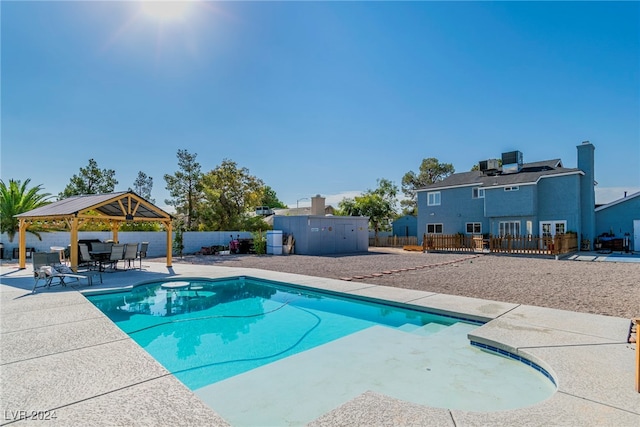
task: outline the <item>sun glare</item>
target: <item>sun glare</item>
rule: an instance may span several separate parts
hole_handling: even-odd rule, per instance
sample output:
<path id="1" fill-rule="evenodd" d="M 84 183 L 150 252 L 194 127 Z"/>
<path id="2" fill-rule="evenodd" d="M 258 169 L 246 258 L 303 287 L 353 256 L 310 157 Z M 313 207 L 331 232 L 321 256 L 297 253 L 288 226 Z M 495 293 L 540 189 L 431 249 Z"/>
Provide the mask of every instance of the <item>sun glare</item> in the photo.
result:
<path id="1" fill-rule="evenodd" d="M 158 21 L 166 22 L 183 20 L 186 16 L 191 2 L 187 0 L 143 0 L 141 6 L 142 12 L 147 16 Z"/>

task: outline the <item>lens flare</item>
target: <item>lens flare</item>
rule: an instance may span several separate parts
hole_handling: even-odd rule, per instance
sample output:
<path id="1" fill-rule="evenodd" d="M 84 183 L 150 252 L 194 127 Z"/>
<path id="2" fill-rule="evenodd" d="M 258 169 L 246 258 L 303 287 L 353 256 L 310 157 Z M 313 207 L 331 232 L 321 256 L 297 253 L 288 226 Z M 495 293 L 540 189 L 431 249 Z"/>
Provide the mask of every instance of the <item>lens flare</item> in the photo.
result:
<path id="1" fill-rule="evenodd" d="M 179 21 L 185 19 L 191 3 L 192 2 L 183 0 L 173 0 L 169 1 L 157 0 L 143 0 L 141 3 L 141 10 L 145 16 L 162 22 Z"/>

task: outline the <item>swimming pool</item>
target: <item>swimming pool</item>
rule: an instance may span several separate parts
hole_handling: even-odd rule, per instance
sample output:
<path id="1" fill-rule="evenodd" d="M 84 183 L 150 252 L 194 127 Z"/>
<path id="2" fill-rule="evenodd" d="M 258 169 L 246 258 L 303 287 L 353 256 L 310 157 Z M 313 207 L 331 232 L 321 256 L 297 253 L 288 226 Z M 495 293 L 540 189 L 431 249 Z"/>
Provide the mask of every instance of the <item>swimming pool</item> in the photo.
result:
<path id="1" fill-rule="evenodd" d="M 366 391 L 371 390 L 407 401 L 437 407 L 477 411 L 493 411 L 528 406 L 550 397 L 556 390 L 555 385 L 540 371 L 510 358 L 488 353 L 470 344 L 466 335 L 480 323 L 366 300 L 360 300 L 287 284 L 271 282 L 246 277 L 221 280 L 193 279 L 182 281 L 148 283 L 123 292 L 89 296 L 89 300 L 168 370 L 234 425 L 277 424 L 304 424 Z"/>

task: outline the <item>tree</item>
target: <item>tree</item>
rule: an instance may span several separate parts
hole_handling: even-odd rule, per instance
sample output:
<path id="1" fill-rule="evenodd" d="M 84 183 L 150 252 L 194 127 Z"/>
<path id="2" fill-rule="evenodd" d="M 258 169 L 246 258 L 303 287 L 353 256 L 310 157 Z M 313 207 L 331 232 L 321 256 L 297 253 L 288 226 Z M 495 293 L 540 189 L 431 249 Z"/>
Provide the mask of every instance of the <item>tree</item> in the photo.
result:
<path id="1" fill-rule="evenodd" d="M 258 216 L 250 216 L 244 215 L 239 227 L 240 230 L 253 231 L 251 232 L 260 231 L 264 231 L 273 229 L 273 226 L 267 223 L 262 216 L 256 215 Z"/>
<path id="2" fill-rule="evenodd" d="M 376 242 L 377 242 L 379 232 L 389 228 L 390 222 L 396 215 L 397 194 L 398 190 L 397 186 L 387 179 L 382 178 L 377 181 L 378 187 L 373 190 L 369 189 L 360 196 L 356 196 L 354 199 L 346 198 L 339 202 L 340 213 L 353 216 L 361 215 L 369 217 L 369 227 L 374 230 Z"/>
<path id="3" fill-rule="evenodd" d="M 10 179 L 8 188 L 4 181 L 0 180 L 0 232 L 7 233 L 10 242 L 13 242 L 15 235 L 19 230 L 19 219 L 14 217 L 14 215 L 20 214 L 51 203 L 47 200 L 52 196 L 48 193 L 41 193 L 42 189 L 42 184 L 28 189 L 30 179 L 25 180 L 21 185 L 21 180 L 16 180 Z M 41 240 L 37 227 L 31 227 L 28 231 L 35 235 Z"/>
<path id="4" fill-rule="evenodd" d="M 167 183 L 166 188 L 169 192 L 172 199 L 165 200 L 166 204 L 175 207 L 178 214 L 184 216 L 185 222 L 185 231 L 191 231 L 198 228 L 196 226 L 197 216 L 196 207 L 202 199 L 202 176 L 200 164 L 196 162 L 197 153 L 191 154 L 186 150 L 178 150 L 177 154 L 179 170 L 173 175 L 165 174 L 164 179 Z"/>
<path id="5" fill-rule="evenodd" d="M 133 191 L 151 203 L 155 203 L 155 200 L 151 198 L 151 193 L 153 186 L 153 178 L 147 175 L 143 172 L 139 171 L 136 179 L 133 184 L 133 189 L 129 187 L 129 191 Z"/>
<path id="6" fill-rule="evenodd" d="M 449 163 L 441 163 L 435 158 L 424 158 L 420 166 L 418 174 L 412 171 L 407 172 L 402 179 L 402 191 L 407 198 L 400 202 L 403 207 L 406 214 L 417 214 L 417 204 L 416 195 L 418 190 L 426 186 L 442 180 L 455 172 L 454 166 Z"/>
<path id="7" fill-rule="evenodd" d="M 252 175 L 247 168 L 239 168 L 235 162 L 225 158 L 220 165 L 204 175 L 202 180 L 204 197 L 203 211 L 203 224 L 207 229 L 220 230 L 232 230 L 240 227 L 247 212 L 254 207 L 259 205 L 263 197 L 264 185 L 263 181 Z"/>
<path id="8" fill-rule="evenodd" d="M 63 192 L 59 193 L 58 199 L 62 199 L 77 195 L 111 193 L 119 182 L 115 178 L 115 171 L 111 169 L 99 169 L 97 163 L 94 159 L 90 159 L 87 168 L 80 168 L 80 173 L 72 177 L 69 184 L 65 188 Z"/>
<path id="9" fill-rule="evenodd" d="M 275 191 L 269 186 L 265 186 L 263 190 L 263 195 L 260 206 L 267 206 L 271 208 L 281 208 L 285 209 L 289 207 L 278 199 Z"/>

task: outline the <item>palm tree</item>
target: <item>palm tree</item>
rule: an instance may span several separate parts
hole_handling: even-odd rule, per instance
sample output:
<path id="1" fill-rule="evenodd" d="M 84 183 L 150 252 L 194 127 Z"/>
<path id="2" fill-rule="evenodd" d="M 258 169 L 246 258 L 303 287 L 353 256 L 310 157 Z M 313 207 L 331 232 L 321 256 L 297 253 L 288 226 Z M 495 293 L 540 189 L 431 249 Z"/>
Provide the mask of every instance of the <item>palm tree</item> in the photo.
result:
<path id="1" fill-rule="evenodd" d="M 49 193 L 40 193 L 42 190 L 42 184 L 28 189 L 27 187 L 31 179 L 27 179 L 22 185 L 20 180 L 16 180 L 10 179 L 8 188 L 4 182 L 0 179 L 0 232 L 4 233 L 6 232 L 10 242 L 13 242 L 15 235 L 19 230 L 19 220 L 13 216 L 15 215 L 29 211 L 49 203 L 47 200 L 52 195 Z M 31 230 L 31 232 L 40 239 L 40 235 L 35 230 Z"/>

